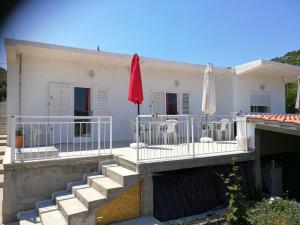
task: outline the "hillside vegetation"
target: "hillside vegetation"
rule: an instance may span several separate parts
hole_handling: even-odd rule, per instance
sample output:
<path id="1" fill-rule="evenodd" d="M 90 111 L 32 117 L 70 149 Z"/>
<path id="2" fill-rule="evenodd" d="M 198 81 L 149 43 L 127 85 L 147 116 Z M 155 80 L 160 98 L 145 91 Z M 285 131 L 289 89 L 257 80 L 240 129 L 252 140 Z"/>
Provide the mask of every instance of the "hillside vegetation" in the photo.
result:
<path id="1" fill-rule="evenodd" d="M 293 82 L 286 84 L 286 112 L 289 113 L 295 113 L 298 111 L 295 109 L 295 105 L 297 90 L 297 82 Z M 272 61 L 290 64 L 300 66 L 300 50 L 296 50 L 298 51 L 293 51 L 289 52 L 283 56 L 281 57 L 277 57 L 273 59 L 272 60 Z"/>

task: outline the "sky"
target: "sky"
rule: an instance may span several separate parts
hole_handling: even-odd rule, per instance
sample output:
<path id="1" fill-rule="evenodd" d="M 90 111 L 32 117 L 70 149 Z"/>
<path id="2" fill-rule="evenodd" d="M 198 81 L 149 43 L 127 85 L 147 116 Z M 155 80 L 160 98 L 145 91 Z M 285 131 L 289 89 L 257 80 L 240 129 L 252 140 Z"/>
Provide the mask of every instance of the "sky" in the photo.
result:
<path id="1" fill-rule="evenodd" d="M 4 38 L 12 38 L 96 50 L 98 45 L 102 51 L 129 54 L 137 53 L 141 56 L 206 65 L 209 61 L 215 65 L 224 67 L 236 65 L 257 59 L 271 59 L 277 56 L 281 56 L 290 51 L 300 49 L 300 0 L 181 0 L 73 0 L 62 1 L 58 0 L 27 0 L 20 4 L 11 12 L 0 28 L 0 66 L 6 68 L 6 60 L 4 42 Z"/>

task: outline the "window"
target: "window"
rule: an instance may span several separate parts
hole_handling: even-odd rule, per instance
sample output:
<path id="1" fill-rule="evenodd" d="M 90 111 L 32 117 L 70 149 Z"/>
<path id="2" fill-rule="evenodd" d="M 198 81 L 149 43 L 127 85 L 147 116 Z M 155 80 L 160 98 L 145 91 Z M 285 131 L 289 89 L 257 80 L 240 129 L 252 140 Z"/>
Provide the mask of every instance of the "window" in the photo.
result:
<path id="1" fill-rule="evenodd" d="M 183 93 L 182 96 L 182 114 L 188 114 L 190 113 L 189 106 L 189 94 L 187 93 Z"/>
<path id="2" fill-rule="evenodd" d="M 177 113 L 177 94 L 175 93 L 166 93 L 166 114 L 169 115 L 176 115 Z"/>
<path id="3" fill-rule="evenodd" d="M 271 104 L 271 96 L 269 92 L 261 92 L 255 93 L 255 92 L 251 94 L 250 99 L 250 111 L 254 113 L 268 113 L 270 112 Z"/>
<path id="4" fill-rule="evenodd" d="M 270 111 L 270 107 L 268 106 L 251 106 L 251 112 L 254 113 L 269 113 Z"/>
<path id="5" fill-rule="evenodd" d="M 178 112 L 178 100 L 177 93 L 156 92 L 152 92 L 152 106 L 151 104 L 152 109 L 152 113 L 154 114 L 165 115 L 163 114 L 172 115 L 176 115 Z"/>

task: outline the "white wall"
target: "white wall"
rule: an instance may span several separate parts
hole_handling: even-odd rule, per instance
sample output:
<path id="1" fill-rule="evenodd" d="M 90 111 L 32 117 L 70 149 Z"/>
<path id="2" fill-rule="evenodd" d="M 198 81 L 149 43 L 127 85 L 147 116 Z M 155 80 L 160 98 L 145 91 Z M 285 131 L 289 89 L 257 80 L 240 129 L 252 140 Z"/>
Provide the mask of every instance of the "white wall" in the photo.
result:
<path id="1" fill-rule="evenodd" d="M 129 78 L 129 67 L 113 66 L 102 65 L 101 62 L 97 63 L 87 62 L 76 62 L 42 58 L 23 54 L 22 65 L 22 80 L 21 115 L 49 115 L 49 82 L 65 82 L 74 84 L 74 86 L 79 85 L 99 86 L 109 90 L 109 107 L 113 120 L 113 140 L 129 140 L 131 137 L 130 117 L 133 120 L 137 112 L 137 106 L 127 101 Z M 264 84 L 266 87 L 265 91 L 271 92 L 271 112 L 276 113 L 284 113 L 285 108 L 284 91 L 284 84 L 281 79 L 262 75 L 233 76 L 229 74 L 223 78 L 216 78 L 217 114 L 229 114 L 236 111 L 250 112 L 250 94 L 254 91 L 260 91 L 260 85 Z M 151 110 L 150 106 L 151 102 L 150 94 L 152 90 L 161 91 L 183 93 L 190 93 L 190 114 L 201 114 L 201 107 L 203 74 L 199 74 L 187 71 L 185 72 L 169 71 L 160 69 L 146 69 L 142 63 L 141 67 L 144 93 L 144 101 L 141 107 L 141 114 L 150 114 Z M 18 59 L 8 62 L 8 105 L 7 107 L 8 115 L 18 114 Z M 91 77 L 89 74 L 90 69 L 94 71 L 95 76 Z M 179 101 L 178 109 L 181 113 L 181 102 Z"/>
<path id="2" fill-rule="evenodd" d="M 233 75 L 229 74 L 227 75 L 223 76 L 225 77 L 216 78 L 215 82 L 216 88 L 216 104 L 217 112 L 215 113 L 222 115 L 230 115 L 233 111 Z"/>
<path id="3" fill-rule="evenodd" d="M 100 86 L 105 89 L 109 89 L 109 107 L 113 120 L 113 140 L 128 140 L 131 136 L 130 118 L 134 119 L 137 112 L 137 106 L 127 100 L 129 80 L 129 67 L 111 66 L 107 66 L 99 64 L 71 62 L 69 61 L 57 61 L 35 57 L 23 54 L 22 63 L 22 82 L 21 115 L 49 115 L 49 82 L 64 82 L 71 83 L 75 85 L 89 85 Z M 169 92 L 186 93 L 190 93 L 190 114 L 201 114 L 202 83 L 203 79 L 203 74 L 193 74 L 189 72 L 177 72 L 161 70 L 150 70 L 143 69 L 143 65 L 141 66 L 144 92 L 144 101 L 141 107 L 141 114 L 151 114 L 150 106 L 151 102 L 150 97 L 151 90 L 165 91 Z M 13 62 L 9 62 L 8 77 L 8 115 L 18 114 L 18 61 Z M 94 71 L 95 76 L 93 78 L 89 74 L 90 69 Z M 181 110 L 181 102 L 178 103 L 179 113 Z"/>
<path id="4" fill-rule="evenodd" d="M 243 75 L 234 77 L 233 83 L 234 87 L 234 105 L 233 107 L 235 112 L 239 112 L 240 110 L 243 112 L 250 112 L 250 97 L 251 93 L 261 93 L 266 92 L 270 93 L 271 97 L 271 104 L 270 113 L 285 113 L 285 85 L 280 77 L 273 77 L 262 74 L 249 74 L 247 75 Z M 262 83 L 265 87 L 265 90 L 261 90 Z"/>

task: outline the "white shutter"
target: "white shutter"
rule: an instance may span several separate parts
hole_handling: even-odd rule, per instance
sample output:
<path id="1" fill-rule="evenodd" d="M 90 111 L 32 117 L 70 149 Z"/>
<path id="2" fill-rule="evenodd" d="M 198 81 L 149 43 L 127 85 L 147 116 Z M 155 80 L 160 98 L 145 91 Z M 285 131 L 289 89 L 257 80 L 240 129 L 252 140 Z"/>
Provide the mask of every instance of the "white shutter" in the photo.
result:
<path id="1" fill-rule="evenodd" d="M 164 115 L 166 113 L 165 110 L 165 92 L 152 92 L 152 113 L 155 114 Z"/>
<path id="2" fill-rule="evenodd" d="M 252 93 L 250 96 L 250 105 L 253 106 L 265 106 L 270 107 L 271 105 L 271 96 L 270 94 L 266 92 L 267 93 Z"/>
<path id="3" fill-rule="evenodd" d="M 72 108 L 72 101 L 73 89 L 71 85 L 67 83 L 50 83 L 50 115 L 53 116 L 69 116 L 73 115 Z"/>
<path id="4" fill-rule="evenodd" d="M 98 116 L 104 115 L 108 115 L 111 113 L 109 113 L 108 96 L 108 91 L 98 87 L 97 89 L 96 87 L 95 98 L 95 104 L 96 110 L 95 110 Z"/>
<path id="5" fill-rule="evenodd" d="M 182 114 L 190 114 L 190 106 L 189 108 L 190 104 L 189 97 L 189 93 L 182 93 Z"/>

